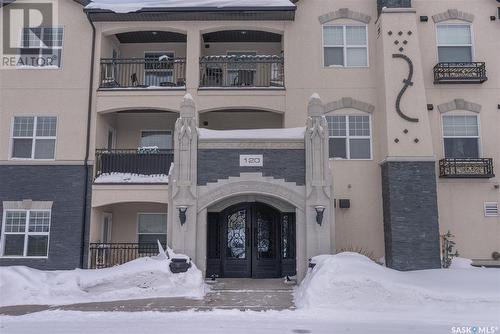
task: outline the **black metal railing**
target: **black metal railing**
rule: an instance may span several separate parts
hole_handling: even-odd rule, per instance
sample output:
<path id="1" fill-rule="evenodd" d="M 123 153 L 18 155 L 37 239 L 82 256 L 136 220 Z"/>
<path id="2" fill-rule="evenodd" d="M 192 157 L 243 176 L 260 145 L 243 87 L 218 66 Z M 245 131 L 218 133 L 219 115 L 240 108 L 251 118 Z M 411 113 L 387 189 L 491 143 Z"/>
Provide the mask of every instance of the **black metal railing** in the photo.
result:
<path id="1" fill-rule="evenodd" d="M 493 162 L 493 158 L 447 158 L 440 160 L 439 164 L 440 172 L 440 177 L 449 178 L 494 178 Z"/>
<path id="2" fill-rule="evenodd" d="M 220 56 L 204 56 L 200 58 L 200 87 L 208 87 L 255 88 L 269 88 L 273 87 L 284 88 L 284 58 L 276 55 L 236 56 L 228 56 L 222 55 Z"/>
<path id="3" fill-rule="evenodd" d="M 434 68 L 434 84 L 457 83 L 482 83 L 487 80 L 486 71 L 486 67 L 484 62 L 439 62 Z"/>
<path id="4" fill-rule="evenodd" d="M 159 253 L 158 243 L 90 243 L 89 248 L 89 269 L 99 269 L 111 267 L 131 261 L 141 257 L 157 256 Z M 165 250 L 167 245 L 162 245 Z"/>
<path id="5" fill-rule="evenodd" d="M 96 178 L 103 174 L 116 173 L 126 173 L 144 175 L 168 175 L 170 167 L 173 162 L 174 157 L 173 150 L 160 150 L 160 149 L 141 151 L 141 149 L 114 149 L 110 150 L 106 149 L 97 149 L 95 162 Z"/>
<path id="6" fill-rule="evenodd" d="M 103 58 L 100 62 L 100 88 L 147 88 L 156 87 L 160 88 L 173 87 L 184 87 L 186 74 L 186 62 L 184 58 L 147 59 L 133 58 L 127 59 Z"/>

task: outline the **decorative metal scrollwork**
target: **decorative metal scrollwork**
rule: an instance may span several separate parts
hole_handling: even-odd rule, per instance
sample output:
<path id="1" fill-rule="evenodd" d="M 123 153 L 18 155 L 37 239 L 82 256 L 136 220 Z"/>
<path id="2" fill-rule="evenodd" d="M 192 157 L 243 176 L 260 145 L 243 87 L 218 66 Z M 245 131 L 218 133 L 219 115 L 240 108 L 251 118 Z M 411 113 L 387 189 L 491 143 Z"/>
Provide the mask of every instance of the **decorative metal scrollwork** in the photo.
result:
<path id="1" fill-rule="evenodd" d="M 407 79 L 403 80 L 404 85 L 400 92 L 399 93 L 396 100 L 396 110 L 399 116 L 406 120 L 410 122 L 419 122 L 419 118 L 413 118 L 408 116 L 403 113 L 400 106 L 401 100 L 408 87 L 413 85 L 412 79 L 413 77 L 413 64 L 410 58 L 407 56 L 403 54 L 393 54 L 392 57 L 395 58 L 401 58 L 405 60 L 408 64 L 409 66 L 409 71 Z"/>

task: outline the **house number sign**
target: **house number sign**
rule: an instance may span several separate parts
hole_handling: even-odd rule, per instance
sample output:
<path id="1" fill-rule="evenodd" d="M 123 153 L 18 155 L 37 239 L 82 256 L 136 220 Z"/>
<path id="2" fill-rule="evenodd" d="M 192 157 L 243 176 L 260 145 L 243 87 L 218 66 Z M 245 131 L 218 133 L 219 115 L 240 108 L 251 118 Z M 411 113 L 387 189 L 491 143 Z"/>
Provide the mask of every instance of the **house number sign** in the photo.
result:
<path id="1" fill-rule="evenodd" d="M 263 155 L 240 155 L 240 167 L 262 167 L 263 165 Z"/>

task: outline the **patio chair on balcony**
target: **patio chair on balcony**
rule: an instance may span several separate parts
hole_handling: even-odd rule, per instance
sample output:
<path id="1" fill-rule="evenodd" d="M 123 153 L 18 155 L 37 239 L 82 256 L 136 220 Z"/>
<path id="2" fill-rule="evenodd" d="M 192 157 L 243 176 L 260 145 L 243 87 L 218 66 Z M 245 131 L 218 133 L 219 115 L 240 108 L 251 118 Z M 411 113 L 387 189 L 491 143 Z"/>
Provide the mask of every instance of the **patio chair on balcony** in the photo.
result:
<path id="1" fill-rule="evenodd" d="M 204 74 L 202 82 L 203 81 L 206 87 L 207 86 L 213 86 L 217 87 L 222 85 L 223 71 L 221 68 L 215 67 L 207 67 Z"/>
<path id="2" fill-rule="evenodd" d="M 254 84 L 255 71 L 253 70 L 239 70 L 237 71 L 237 75 L 235 78 L 233 82 L 233 86 L 253 86 Z"/>

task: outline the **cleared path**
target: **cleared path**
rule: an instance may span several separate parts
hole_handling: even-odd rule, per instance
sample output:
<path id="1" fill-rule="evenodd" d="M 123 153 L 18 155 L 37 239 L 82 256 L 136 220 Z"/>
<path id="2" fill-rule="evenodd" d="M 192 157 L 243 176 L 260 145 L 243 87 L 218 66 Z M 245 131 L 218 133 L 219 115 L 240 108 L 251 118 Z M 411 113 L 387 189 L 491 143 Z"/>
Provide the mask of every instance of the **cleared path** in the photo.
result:
<path id="1" fill-rule="evenodd" d="M 63 310 L 97 312 L 105 311 L 140 312 L 148 311 L 171 312 L 183 311 L 192 309 L 202 311 L 217 309 L 232 309 L 260 311 L 265 310 L 278 310 L 295 309 L 292 292 L 295 285 L 286 283 L 281 279 L 221 279 L 216 282 L 208 281 L 210 290 L 203 299 L 173 298 L 161 298 L 84 303 L 58 306 L 38 305 L 25 305 L 1 307 L 0 314 L 9 315 L 21 315 L 48 310 Z"/>

